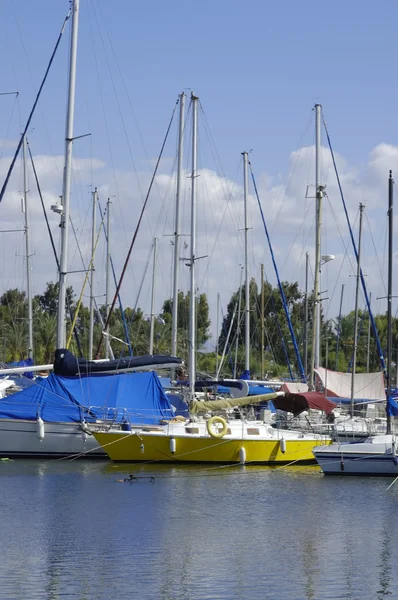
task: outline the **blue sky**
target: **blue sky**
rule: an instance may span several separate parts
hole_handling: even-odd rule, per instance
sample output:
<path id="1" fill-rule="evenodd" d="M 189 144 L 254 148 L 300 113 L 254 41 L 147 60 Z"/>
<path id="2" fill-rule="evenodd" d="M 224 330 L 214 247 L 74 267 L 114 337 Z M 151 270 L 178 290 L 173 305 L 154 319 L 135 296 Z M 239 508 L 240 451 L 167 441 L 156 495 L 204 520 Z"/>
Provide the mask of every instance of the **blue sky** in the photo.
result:
<path id="1" fill-rule="evenodd" d="M 85 132 L 89 126 L 99 144 L 99 158 L 106 158 L 109 153 L 100 125 L 99 88 L 93 51 L 94 43 L 107 110 L 117 109 L 102 49 L 102 35 L 126 121 L 131 122 L 132 116 L 117 70 L 121 70 L 149 156 L 155 156 L 175 99 L 181 89 L 192 88 L 199 94 L 226 170 L 230 173 L 236 165 L 236 158 L 242 150 L 252 148 L 260 166 L 274 173 L 285 169 L 289 152 L 297 146 L 306 127 L 312 106 L 317 100 L 322 103 L 336 145 L 350 161 L 361 165 L 371 148 L 381 141 L 392 143 L 397 136 L 394 70 L 397 6 L 393 1 L 336 2 L 292 1 L 228 1 L 174 2 L 118 0 L 114 2 L 81 0 L 76 121 L 76 129 Z M 1 53 L 10 59 L 3 62 L 2 89 L 20 88 L 21 116 L 26 114 L 58 33 L 68 1 L 5 1 L 1 5 L 1 21 L 6 28 L 1 37 Z M 42 104 L 55 150 L 62 149 L 66 38 L 51 74 Z M 132 145 L 138 157 L 143 152 L 135 129 L 131 124 Z M 45 137 L 37 132 L 39 152 L 46 147 Z M 109 116 L 110 128 L 120 125 L 119 115 Z M 129 160 L 114 149 L 120 164 Z"/>
<path id="2" fill-rule="evenodd" d="M 242 150 L 249 150 L 268 218 L 282 278 L 303 282 L 305 251 L 313 251 L 313 218 L 311 200 L 305 199 L 306 188 L 313 180 L 314 103 L 321 102 L 338 159 L 351 215 L 355 221 L 359 200 L 367 205 L 369 224 L 365 245 L 365 264 L 374 297 L 383 295 L 385 268 L 385 210 L 388 168 L 394 169 L 398 159 L 395 61 L 398 6 L 394 1 L 278 1 L 162 1 L 81 0 L 76 98 L 75 136 L 91 132 L 91 137 L 74 143 L 74 156 L 81 161 L 74 175 L 72 208 L 87 258 L 90 238 L 87 219 L 90 185 L 97 185 L 104 198 L 115 195 L 115 258 L 120 270 L 166 127 L 180 91 L 193 89 L 200 97 L 215 150 L 211 150 L 204 125 L 200 130 L 200 167 L 204 169 L 202 179 L 203 210 L 199 221 L 201 249 L 212 257 L 213 266 L 200 265 L 198 277 L 210 299 L 214 331 L 216 293 L 221 288 L 223 309 L 239 283 L 239 264 L 243 261 L 241 236 L 237 231 L 243 219 L 240 163 Z M 29 111 L 69 5 L 66 0 L 49 1 L 5 0 L 0 4 L 2 79 L 1 92 L 19 90 L 19 99 L 0 97 L 1 176 L 9 163 L 13 147 Z M 64 141 L 68 39 L 65 33 L 28 136 L 37 159 L 48 206 L 61 194 L 62 157 Z M 127 304 L 131 304 L 142 274 L 152 236 L 171 233 L 176 128 L 174 124 L 161 172 L 126 285 Z M 325 153 L 322 178 L 327 181 L 331 205 L 325 205 L 323 251 L 336 253 L 336 262 L 328 268 L 327 289 L 333 290 L 327 313 L 336 316 L 342 270 L 348 286 L 353 286 L 344 245 L 348 238 L 330 163 Z M 35 256 L 35 293 L 55 274 L 38 210 L 33 217 Z M 252 197 L 251 270 L 258 279 L 260 263 L 265 262 L 270 280 L 274 278 L 255 203 Z M 14 245 L 1 241 L 4 288 L 23 285 L 23 268 L 17 264 L 21 241 L 15 236 Z M 4 219 L 11 227 L 22 217 L 15 214 L 21 182 L 21 171 L 18 163 L 8 198 L 4 200 Z M 170 264 L 161 265 L 158 305 L 170 290 Z M 228 218 L 223 221 L 223 205 L 233 196 Z M 71 257 L 71 268 L 80 268 L 75 251 Z M 140 304 L 148 303 L 149 283 Z M 185 207 L 183 227 L 187 227 L 188 211 Z M 231 240 L 236 238 L 236 249 L 231 253 Z M 338 212 L 334 227 L 331 213 Z M 104 285 L 98 269 L 98 285 Z M 339 227 L 346 239 L 338 238 Z M 181 284 L 188 285 L 186 273 Z M 55 216 L 51 221 L 57 233 Z"/>

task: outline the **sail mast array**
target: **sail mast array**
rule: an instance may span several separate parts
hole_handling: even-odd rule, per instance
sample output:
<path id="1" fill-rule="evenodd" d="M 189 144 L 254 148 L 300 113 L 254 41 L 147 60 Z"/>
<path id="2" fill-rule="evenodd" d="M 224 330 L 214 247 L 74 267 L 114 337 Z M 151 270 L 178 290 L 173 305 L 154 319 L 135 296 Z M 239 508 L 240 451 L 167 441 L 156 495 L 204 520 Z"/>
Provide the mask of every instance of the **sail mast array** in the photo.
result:
<path id="1" fill-rule="evenodd" d="M 312 339 L 311 364 L 310 375 L 310 388 L 314 389 L 314 369 L 319 368 L 320 354 L 320 319 L 321 315 L 320 308 L 320 302 L 319 285 L 321 261 L 321 228 L 323 188 L 320 184 L 320 152 L 321 146 L 320 121 L 321 105 L 315 104 L 315 182 L 316 204 L 315 244 L 315 259 L 314 282 L 314 299 Z"/>
<path id="2" fill-rule="evenodd" d="M 251 173 L 253 185 L 258 203 L 259 208 L 267 240 L 275 273 L 282 302 L 288 326 L 296 357 L 298 369 L 299 369 L 300 375 L 304 383 L 306 380 L 306 376 L 302 362 L 296 338 L 287 305 L 285 296 L 279 274 L 267 226 L 256 183 L 252 169 L 250 164 Z M 289 367 L 292 380 L 293 378 L 290 367 L 289 365 Z M 281 335 L 282 343 L 283 341 L 282 337 Z"/>
<path id="3" fill-rule="evenodd" d="M 151 301 L 150 328 L 149 349 L 149 354 L 153 356 L 154 341 L 155 319 L 155 306 L 156 284 L 157 255 L 157 247 L 158 239 L 155 237 L 153 241 L 153 259 L 152 278 Z"/>
<path id="4" fill-rule="evenodd" d="M 243 169 L 244 191 L 244 253 L 245 285 L 245 371 L 250 377 L 250 284 L 248 268 L 248 212 L 247 208 L 248 198 L 248 154 L 245 150 L 242 154 L 243 156 Z"/>
<path id="5" fill-rule="evenodd" d="M 391 398 L 392 378 L 392 352 L 393 348 L 392 343 L 392 287 L 393 251 L 393 186 L 394 182 L 392 178 L 392 171 L 389 172 L 388 189 L 388 226 L 389 234 L 388 239 L 389 243 L 388 258 L 388 285 L 387 308 L 388 321 L 387 336 L 387 398 Z M 391 415 L 387 409 L 387 434 L 391 434 Z"/>
<path id="6" fill-rule="evenodd" d="M 96 187 L 92 194 L 92 228 L 91 251 L 91 260 L 90 283 L 90 305 L 89 312 L 90 310 L 89 329 L 89 359 L 93 360 L 93 349 L 94 327 L 94 314 L 95 292 L 95 264 L 96 238 L 96 217 L 98 196 Z"/>
<path id="7" fill-rule="evenodd" d="M 355 305 L 354 338 L 353 358 L 352 365 L 351 390 L 351 417 L 354 413 L 355 378 L 356 370 L 356 364 L 358 340 L 358 313 L 359 291 L 359 286 L 361 267 L 361 257 L 362 235 L 362 227 L 364 204 L 359 204 L 359 226 L 358 249 L 357 267 L 356 282 Z"/>
<path id="8" fill-rule="evenodd" d="M 180 246 L 180 212 L 181 198 L 182 176 L 183 152 L 183 145 L 185 109 L 185 94 L 183 91 L 179 97 L 179 124 L 178 147 L 177 170 L 177 185 L 176 194 L 175 217 L 174 247 L 173 266 L 173 290 L 172 313 L 172 335 L 171 352 L 173 356 L 177 356 L 177 342 L 178 320 L 178 292 L 179 278 Z"/>
<path id="9" fill-rule="evenodd" d="M 61 215 L 61 249 L 60 256 L 59 289 L 58 315 L 57 330 L 57 348 L 64 348 L 66 341 L 66 325 L 65 320 L 66 314 L 65 310 L 66 306 L 67 282 L 68 258 L 68 239 L 70 208 L 71 180 L 73 144 L 74 115 L 75 97 L 77 52 L 79 7 L 79 0 L 73 0 L 72 11 L 71 43 L 70 50 L 68 96 L 67 114 L 66 121 L 65 152 L 65 161 L 63 181 L 62 203 L 63 207 Z"/>
<path id="10" fill-rule="evenodd" d="M 189 319 L 189 397 L 192 403 L 195 398 L 196 360 L 196 324 L 195 297 L 196 299 L 195 278 L 196 244 L 196 190 L 197 168 L 197 117 L 198 97 L 191 93 L 192 111 L 192 161 L 191 184 L 191 235 L 190 258 L 190 296 Z"/>
<path id="11" fill-rule="evenodd" d="M 325 120 L 323 118 L 323 123 L 333 164 L 334 169 L 346 219 L 356 260 L 358 260 L 358 253 L 350 221 L 346 204 L 340 179 L 337 167 L 329 133 L 327 127 Z M 376 325 L 371 308 L 369 296 L 367 290 L 363 273 L 361 268 L 360 277 L 363 291 L 372 326 L 373 331 L 375 338 L 381 369 L 386 372 L 386 364 Z"/>
<path id="12" fill-rule="evenodd" d="M 23 168 L 24 190 L 23 206 L 25 218 L 25 237 L 26 259 L 27 291 L 28 315 L 28 358 L 33 359 L 33 321 L 32 298 L 31 269 L 31 259 L 30 236 L 30 215 L 28 199 L 28 194 L 29 190 L 28 185 L 27 154 L 27 140 L 25 135 L 23 141 Z"/>

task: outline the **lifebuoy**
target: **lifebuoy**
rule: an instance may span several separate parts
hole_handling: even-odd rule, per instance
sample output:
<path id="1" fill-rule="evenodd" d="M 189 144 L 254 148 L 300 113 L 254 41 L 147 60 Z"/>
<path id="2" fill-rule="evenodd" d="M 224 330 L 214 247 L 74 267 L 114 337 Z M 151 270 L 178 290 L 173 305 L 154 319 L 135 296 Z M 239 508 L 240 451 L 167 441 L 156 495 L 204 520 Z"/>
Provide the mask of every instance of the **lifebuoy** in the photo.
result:
<path id="1" fill-rule="evenodd" d="M 224 437 L 228 430 L 226 420 L 219 416 L 214 416 L 207 420 L 206 424 L 207 430 L 210 436 L 214 438 L 220 438 Z M 222 426 L 221 430 L 215 430 L 212 426 L 216 423 L 222 425 Z"/>

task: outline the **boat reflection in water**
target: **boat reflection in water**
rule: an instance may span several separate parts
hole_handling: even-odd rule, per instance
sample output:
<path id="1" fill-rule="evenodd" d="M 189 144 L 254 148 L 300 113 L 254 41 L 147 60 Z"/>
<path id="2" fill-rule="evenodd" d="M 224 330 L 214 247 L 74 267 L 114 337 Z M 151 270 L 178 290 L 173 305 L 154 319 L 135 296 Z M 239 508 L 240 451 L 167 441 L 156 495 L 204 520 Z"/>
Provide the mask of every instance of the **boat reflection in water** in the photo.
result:
<path id="1" fill-rule="evenodd" d="M 395 516 L 398 497 L 398 486 L 387 493 L 384 479 L 339 479 L 322 477 L 318 467 L 275 468 L 256 466 L 223 467 L 186 465 L 113 464 L 100 461 L 47 462 L 36 460 L 3 462 L 0 471 L 3 515 L 0 542 L 6 550 L 0 565 L 0 576 L 3 583 L 0 597 L 16 600 L 55 598 L 64 594 L 88 600 L 114 598 L 175 598 L 179 600 L 293 598 L 320 600 L 335 598 L 370 600 L 398 596 L 398 576 L 391 562 L 398 550 L 398 537 Z M 154 476 L 154 484 L 144 478 L 133 485 L 116 482 L 134 472 L 138 475 Z"/>

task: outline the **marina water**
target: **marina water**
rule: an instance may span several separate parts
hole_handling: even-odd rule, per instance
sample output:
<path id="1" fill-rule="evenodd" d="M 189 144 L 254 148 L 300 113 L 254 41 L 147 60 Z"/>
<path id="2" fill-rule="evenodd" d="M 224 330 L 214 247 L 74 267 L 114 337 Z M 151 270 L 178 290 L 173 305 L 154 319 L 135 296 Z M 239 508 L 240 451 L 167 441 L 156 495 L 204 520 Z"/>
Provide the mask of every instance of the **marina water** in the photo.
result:
<path id="1" fill-rule="evenodd" d="M 315 467 L 292 467 L 275 469 L 264 467 L 212 467 L 156 465 L 116 465 L 107 461 L 58 461 L 17 460 L 0 462 L 0 494 L 1 526 L 0 599 L 41 599 L 118 600 L 126 598 L 173 600 L 248 599 L 332 600 L 398 598 L 398 575 L 395 567 L 398 550 L 397 519 L 398 483 L 387 491 L 391 478 L 327 478 Z M 137 478 L 133 484 L 123 482 L 132 472 Z"/>

